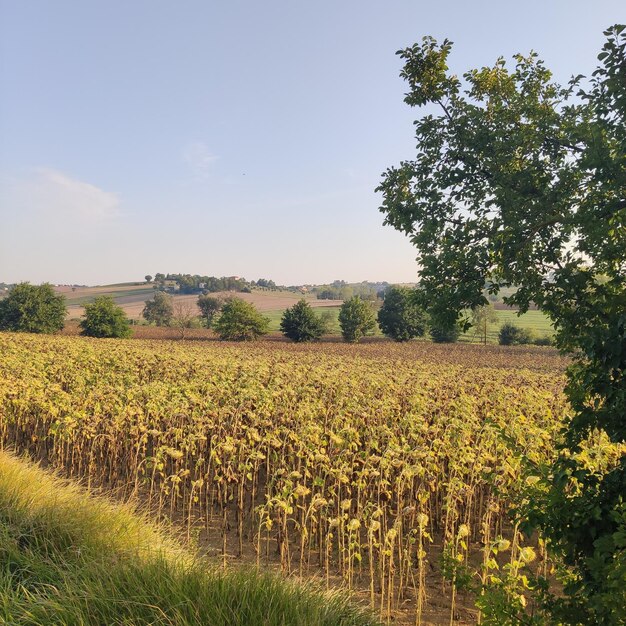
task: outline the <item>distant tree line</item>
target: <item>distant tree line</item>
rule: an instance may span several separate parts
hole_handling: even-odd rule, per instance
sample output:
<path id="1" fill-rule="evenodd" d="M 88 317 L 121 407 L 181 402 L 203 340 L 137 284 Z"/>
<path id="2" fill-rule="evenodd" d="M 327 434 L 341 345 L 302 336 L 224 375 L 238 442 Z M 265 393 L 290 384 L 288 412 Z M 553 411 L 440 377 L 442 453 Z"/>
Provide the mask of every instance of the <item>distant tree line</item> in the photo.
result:
<path id="1" fill-rule="evenodd" d="M 381 283 L 371 283 L 366 281 L 361 283 L 354 283 L 350 284 L 342 280 L 337 280 L 330 284 L 316 286 L 311 289 L 311 293 L 315 294 L 318 299 L 327 300 L 341 300 L 346 301 L 356 296 L 363 300 L 374 301 L 382 295 L 389 284 L 385 282 Z"/>
<path id="2" fill-rule="evenodd" d="M 251 285 L 246 279 L 235 276 L 227 277 L 222 277 L 182 274 L 170 274 L 156 273 L 152 279 L 155 289 L 166 291 L 170 289 L 182 294 L 189 294 L 212 293 L 224 291 L 241 292 L 250 291 Z M 152 282 L 147 280 L 149 276 L 146 276 L 146 282 Z"/>

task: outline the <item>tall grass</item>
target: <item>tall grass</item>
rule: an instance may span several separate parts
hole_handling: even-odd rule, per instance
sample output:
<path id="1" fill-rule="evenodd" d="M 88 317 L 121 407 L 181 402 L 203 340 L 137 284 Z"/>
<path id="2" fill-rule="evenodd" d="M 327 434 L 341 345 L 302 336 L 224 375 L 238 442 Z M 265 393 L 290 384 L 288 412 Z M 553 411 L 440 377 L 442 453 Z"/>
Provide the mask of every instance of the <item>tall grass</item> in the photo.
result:
<path id="1" fill-rule="evenodd" d="M 0 624 L 15 626 L 73 625 L 179 626 L 334 625 L 341 626 L 374 625 L 375 620 L 350 604 L 343 595 L 325 593 L 252 570 L 225 572 L 213 571 L 182 548 L 161 529 L 128 508 L 86 493 L 83 489 L 4 452 L 0 452 Z"/>

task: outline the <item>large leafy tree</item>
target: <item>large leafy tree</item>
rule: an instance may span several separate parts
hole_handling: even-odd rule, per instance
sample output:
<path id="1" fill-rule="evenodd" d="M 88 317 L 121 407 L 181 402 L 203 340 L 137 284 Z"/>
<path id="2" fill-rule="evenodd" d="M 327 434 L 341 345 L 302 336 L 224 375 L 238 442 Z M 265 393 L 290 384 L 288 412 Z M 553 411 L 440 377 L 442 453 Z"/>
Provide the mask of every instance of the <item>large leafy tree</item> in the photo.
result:
<path id="1" fill-rule="evenodd" d="M 85 318 L 81 320 L 80 325 L 83 334 L 87 336 L 102 338 L 127 338 L 131 336 L 130 323 L 123 309 L 116 304 L 111 296 L 99 296 L 91 303 L 85 305 Z"/>
<path id="2" fill-rule="evenodd" d="M 232 298 L 223 305 L 221 313 L 219 317 L 215 322 L 213 326 L 215 330 L 222 339 L 240 341 L 254 340 L 261 336 L 266 334 L 269 330 L 269 319 L 261 314 L 254 305 L 238 298 Z"/>
<path id="3" fill-rule="evenodd" d="M 50 284 L 34 285 L 24 282 L 14 286 L 7 297 L 0 301 L 0 330 L 37 333 L 51 333 L 61 330 L 64 326 L 66 311 L 65 296 L 55 293 L 53 288 Z"/>
<path id="4" fill-rule="evenodd" d="M 172 320 L 174 313 L 173 300 L 172 296 L 160 291 L 156 291 L 153 299 L 145 302 L 145 306 L 142 312 L 143 317 L 150 323 L 154 323 L 158 326 L 169 326 Z"/>
<path id="5" fill-rule="evenodd" d="M 406 287 L 392 286 L 384 293 L 384 301 L 377 315 L 379 325 L 383 334 L 399 342 L 406 341 L 424 335 L 427 325 L 427 315 L 422 305 L 415 296 L 415 291 Z"/>
<path id="6" fill-rule="evenodd" d="M 574 575 L 566 586 L 560 619 L 571 623 L 626 624 L 626 353 L 626 39 L 623 25 L 606 30 L 606 42 L 599 56 L 599 66 L 590 78 L 576 77 L 565 87 L 559 86 L 536 54 L 518 55 L 511 70 L 501 58 L 493 66 L 469 71 L 460 79 L 447 69 L 450 41 L 439 44 L 431 37 L 398 53 L 405 63 L 401 75 L 409 83 L 405 103 L 417 107 L 428 106 L 429 112 L 416 121 L 417 154 L 414 159 L 387 170 L 378 189 L 383 195 L 384 222 L 408 234 L 417 249 L 422 288 L 434 318 L 451 325 L 463 311 L 485 304 L 484 287 L 495 293 L 504 287 L 518 287 L 506 301 L 524 311 L 534 302 L 554 321 L 557 345 L 574 356 L 567 390 L 574 414 L 564 434 L 560 455 L 549 473 L 542 508 L 530 513 Z M 595 454 L 602 462 L 592 463 Z"/>
<path id="7" fill-rule="evenodd" d="M 282 316 L 280 326 L 281 332 L 287 337 L 296 342 L 301 342 L 314 341 L 320 338 L 324 332 L 325 326 L 324 322 L 320 316 L 316 315 L 311 306 L 303 298 L 291 307 L 285 310 Z"/>
<path id="8" fill-rule="evenodd" d="M 371 305 L 358 296 L 354 296 L 343 303 L 340 309 L 338 319 L 342 335 L 346 342 L 355 343 L 365 336 L 373 333 L 376 326 L 376 320 Z"/>

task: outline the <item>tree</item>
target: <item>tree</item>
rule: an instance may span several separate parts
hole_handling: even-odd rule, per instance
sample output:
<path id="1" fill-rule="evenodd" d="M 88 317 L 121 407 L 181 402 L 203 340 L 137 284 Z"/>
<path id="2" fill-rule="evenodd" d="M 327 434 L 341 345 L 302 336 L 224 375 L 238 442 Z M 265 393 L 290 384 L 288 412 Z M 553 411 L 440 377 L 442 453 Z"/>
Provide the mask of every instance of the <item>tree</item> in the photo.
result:
<path id="1" fill-rule="evenodd" d="M 567 392 L 573 411 L 553 466 L 545 469 L 545 477 L 525 515 L 526 529 L 539 526 L 553 551 L 569 569 L 570 578 L 564 589 L 566 597 L 553 602 L 555 619 L 566 623 L 623 624 L 626 619 L 626 456 L 620 451 L 626 440 L 626 176 L 626 34 L 622 25 L 609 28 L 597 68 L 589 80 L 579 75 L 565 87 L 558 86 L 536 54 L 517 55 L 512 71 L 501 58 L 492 66 L 466 72 L 463 82 L 447 70 L 451 42 L 438 43 L 430 37 L 398 53 L 405 63 L 401 74 L 408 83 L 407 105 L 438 108 L 415 122 L 418 149 L 416 157 L 386 171 L 378 190 L 383 193 L 384 222 L 407 234 L 417 249 L 422 289 L 433 303 L 429 311 L 434 318 L 451 323 L 466 309 L 484 305 L 483 285 L 493 294 L 505 287 L 518 287 L 505 301 L 525 312 L 533 302 L 550 317 L 555 327 L 557 346 L 573 355 Z M 590 468 L 584 458 L 612 455 L 620 461 Z"/>
<path id="2" fill-rule="evenodd" d="M 261 315 L 254 305 L 238 298 L 232 298 L 225 303 L 222 308 L 221 314 L 214 324 L 214 329 L 222 339 L 239 341 L 250 340 L 254 340 L 261 336 L 266 334 L 269 330 L 269 319 Z"/>
<path id="3" fill-rule="evenodd" d="M 485 303 L 487 304 L 474 307 L 472 311 L 472 325 L 481 338 L 483 342 L 486 346 L 487 342 L 488 328 L 490 323 L 498 323 L 498 317 L 492 302 Z"/>
<path id="4" fill-rule="evenodd" d="M 432 320 L 430 326 L 429 333 L 434 343 L 456 343 L 459 339 L 461 333 L 461 329 L 459 323 L 454 323 L 450 325 L 445 323 L 442 323 L 436 320 Z"/>
<path id="5" fill-rule="evenodd" d="M 427 325 L 427 315 L 424 309 L 415 296 L 414 290 L 404 287 L 392 286 L 385 291 L 383 304 L 378 313 L 378 323 L 384 335 L 400 342 L 424 335 Z"/>
<path id="6" fill-rule="evenodd" d="M 150 275 L 146 275 L 145 278 L 145 280 L 147 283 L 151 283 L 152 279 L 152 276 Z"/>
<path id="7" fill-rule="evenodd" d="M 108 296 L 98 296 L 93 303 L 84 305 L 85 313 L 85 317 L 80 323 L 83 335 L 102 338 L 126 338 L 131 336 L 130 322 L 122 308 L 116 305 L 112 297 Z"/>
<path id="8" fill-rule="evenodd" d="M 509 322 L 505 322 L 501 327 L 499 333 L 499 345 L 521 345 L 533 343 L 534 339 L 533 333 L 530 330 L 521 328 Z"/>
<path id="9" fill-rule="evenodd" d="M 280 324 L 280 328 L 284 335 L 296 342 L 304 342 L 317 340 L 321 337 L 324 331 L 325 327 L 324 321 L 315 313 L 310 305 L 303 298 L 291 307 L 284 311 Z"/>
<path id="10" fill-rule="evenodd" d="M 55 293 L 53 288 L 48 282 L 38 286 L 23 282 L 14 286 L 6 297 L 0 301 L 0 330 L 5 330 L 19 332 L 42 333 L 51 333 L 61 330 L 64 326 L 66 311 L 65 296 Z"/>
<path id="11" fill-rule="evenodd" d="M 372 334 L 376 326 L 374 314 L 370 304 L 366 302 L 357 296 L 354 296 L 341 305 L 339 316 L 339 323 L 344 340 L 348 342 L 355 343 L 368 334 Z"/>
<path id="12" fill-rule="evenodd" d="M 198 311 L 196 306 L 189 302 L 179 300 L 173 304 L 173 310 L 171 319 L 169 325 L 174 328 L 178 329 L 181 340 L 184 340 L 188 330 L 194 327 L 198 317 Z"/>
<path id="13" fill-rule="evenodd" d="M 204 326 L 207 328 L 211 327 L 213 320 L 222 307 L 223 303 L 222 299 L 218 297 L 207 295 L 200 295 L 197 301 L 197 305 L 200 311 Z"/>
<path id="14" fill-rule="evenodd" d="M 156 291 L 153 299 L 145 302 L 145 306 L 141 315 L 150 323 L 154 323 L 158 326 L 169 326 L 173 315 L 173 298 L 166 293 Z"/>

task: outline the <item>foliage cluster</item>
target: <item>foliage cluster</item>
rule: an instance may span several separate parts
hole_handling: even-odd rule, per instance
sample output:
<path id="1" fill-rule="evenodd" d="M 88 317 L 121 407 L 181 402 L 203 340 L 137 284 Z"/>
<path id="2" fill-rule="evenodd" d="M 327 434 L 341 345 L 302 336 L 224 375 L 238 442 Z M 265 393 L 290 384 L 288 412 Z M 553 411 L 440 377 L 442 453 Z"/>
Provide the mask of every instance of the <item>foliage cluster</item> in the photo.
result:
<path id="1" fill-rule="evenodd" d="M 376 326 L 376 319 L 371 304 L 358 296 L 354 296 L 342 304 L 339 314 L 339 323 L 343 339 L 350 343 L 356 343 L 362 338 L 373 333 Z"/>
<path id="2" fill-rule="evenodd" d="M 205 294 L 199 296 L 197 302 L 197 306 L 199 310 L 203 325 L 207 328 L 211 328 L 214 319 L 221 309 L 224 303 L 220 297 Z"/>
<path id="3" fill-rule="evenodd" d="M 330 284 L 317 286 L 312 290 L 318 299 L 331 299 L 347 301 L 353 297 L 358 296 L 363 299 L 372 301 L 376 300 L 379 291 L 387 287 L 389 283 L 369 283 L 367 282 L 350 284 L 342 280 L 337 280 Z"/>
<path id="4" fill-rule="evenodd" d="M 313 341 L 319 339 L 325 331 L 325 324 L 323 319 L 315 313 L 310 305 L 303 299 L 302 299 L 284 312 L 281 321 L 280 328 L 283 334 L 288 338 L 296 342 L 300 342 Z"/>
<path id="5" fill-rule="evenodd" d="M 93 302 L 85 305 L 85 318 L 81 320 L 80 325 L 83 334 L 87 336 L 102 338 L 126 338 L 131 336 L 130 324 L 128 319 L 122 308 L 116 305 L 112 297 L 108 296 L 99 296 Z"/>
<path id="6" fill-rule="evenodd" d="M 458 341 L 462 331 L 460 324 L 456 323 L 449 325 L 445 322 L 443 323 L 437 320 L 431 320 L 429 332 L 433 342 L 438 343 L 454 343 Z"/>
<path id="7" fill-rule="evenodd" d="M 155 292 L 153 299 L 145 302 L 145 306 L 141 314 L 148 323 L 153 323 L 158 326 L 169 326 L 172 320 L 174 313 L 173 298 L 165 293 L 161 292 Z"/>
<path id="8" fill-rule="evenodd" d="M 154 277 L 155 288 L 160 289 L 164 289 L 175 286 L 178 292 L 182 294 L 196 294 L 228 291 L 237 292 L 241 292 L 250 287 L 250 283 L 243 278 L 234 276 L 228 277 L 220 277 L 185 274 L 170 274 L 156 273 Z"/>
<path id="9" fill-rule="evenodd" d="M 214 329 L 223 340 L 242 341 L 254 340 L 263 335 L 269 333 L 269 320 L 260 313 L 254 305 L 238 298 L 233 298 L 226 301 L 222 307 L 219 317 L 213 324 Z"/>
<path id="10" fill-rule="evenodd" d="M 534 335 L 530 330 L 521 328 L 509 322 L 505 322 L 500 329 L 498 339 L 500 345 L 521 345 L 534 343 L 535 339 Z"/>
<path id="11" fill-rule="evenodd" d="M 417 298 L 415 290 L 404 287 L 391 286 L 385 291 L 383 304 L 379 310 L 377 318 L 379 326 L 384 335 L 400 342 L 423 336 L 426 330 L 428 322 L 426 311 Z"/>
<path id="12" fill-rule="evenodd" d="M 8 295 L 0 301 L 0 330 L 35 333 L 55 333 L 64 327 L 66 312 L 65 296 L 55 293 L 53 287 L 47 283 L 37 286 L 24 282 L 16 285 L 11 288 Z"/>

